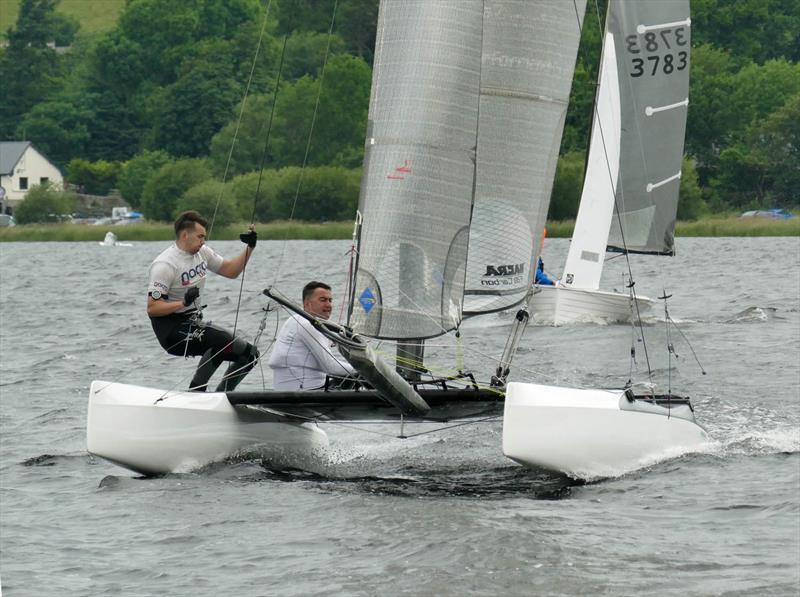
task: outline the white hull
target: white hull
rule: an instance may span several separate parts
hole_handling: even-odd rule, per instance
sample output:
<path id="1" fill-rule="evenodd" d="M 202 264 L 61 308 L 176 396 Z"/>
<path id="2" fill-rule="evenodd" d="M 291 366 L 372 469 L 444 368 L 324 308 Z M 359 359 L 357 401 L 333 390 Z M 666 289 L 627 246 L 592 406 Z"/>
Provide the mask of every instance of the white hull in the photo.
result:
<path id="1" fill-rule="evenodd" d="M 503 451 L 506 456 L 523 465 L 561 472 L 576 478 L 589 479 L 618 476 L 665 459 L 702 449 L 709 441 L 707 432 L 695 423 L 693 414 L 688 406 L 668 408 L 638 401 L 631 403 L 623 390 L 586 390 L 522 383 L 509 383 L 506 393 L 503 432 Z"/>
<path id="2" fill-rule="evenodd" d="M 562 285 L 537 285 L 538 292 L 531 301 L 531 310 L 534 322 L 557 325 L 576 322 L 625 322 L 631 320 L 631 310 L 630 297 L 626 294 L 597 290 L 574 288 Z M 636 299 L 641 316 L 647 314 L 655 304 L 655 300 L 639 295 Z"/>
<path id="3" fill-rule="evenodd" d="M 310 456 L 327 446 L 327 435 L 314 424 L 297 422 L 288 417 L 262 409 L 232 406 L 224 393 L 169 392 L 158 389 L 95 380 L 91 385 L 87 421 L 87 448 L 89 452 L 136 472 L 147 475 L 187 471 L 242 453 L 256 453 L 265 458 L 281 460 Z"/>

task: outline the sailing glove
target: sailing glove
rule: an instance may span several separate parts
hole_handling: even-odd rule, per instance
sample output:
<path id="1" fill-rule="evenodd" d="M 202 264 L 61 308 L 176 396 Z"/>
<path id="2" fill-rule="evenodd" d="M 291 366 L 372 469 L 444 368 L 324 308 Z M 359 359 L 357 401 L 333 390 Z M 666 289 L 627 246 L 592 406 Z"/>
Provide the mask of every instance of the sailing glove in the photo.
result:
<path id="1" fill-rule="evenodd" d="M 187 290 L 184 296 L 183 302 L 185 306 L 189 306 L 194 303 L 194 302 L 199 296 L 200 292 L 198 287 L 194 286 Z"/>
<path id="2" fill-rule="evenodd" d="M 254 230 L 248 231 L 250 232 L 240 234 L 240 240 L 251 248 L 255 248 L 257 241 L 257 232 Z"/>

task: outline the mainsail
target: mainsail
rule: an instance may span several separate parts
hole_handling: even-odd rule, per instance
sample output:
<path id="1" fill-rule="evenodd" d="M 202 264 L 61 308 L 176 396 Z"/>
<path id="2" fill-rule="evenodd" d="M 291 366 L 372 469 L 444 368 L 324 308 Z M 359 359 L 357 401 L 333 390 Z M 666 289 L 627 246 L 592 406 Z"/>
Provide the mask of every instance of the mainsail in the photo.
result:
<path id="1" fill-rule="evenodd" d="M 636 1 L 612 0 L 609 5 L 606 36 L 613 36 L 619 82 L 621 129 L 619 140 L 619 171 L 617 175 L 616 200 L 619 217 L 612 220 L 609 249 L 643 253 L 674 254 L 674 227 L 676 219 L 689 91 L 690 21 L 689 0 L 640 0 Z"/>
<path id="2" fill-rule="evenodd" d="M 470 230 L 464 313 L 475 314 L 509 308 L 524 299 L 533 281 L 535 261 L 548 209 L 578 47 L 585 3 L 553 0 L 485 0 L 476 183 L 473 217 Z"/>
<path id="3" fill-rule="evenodd" d="M 483 0 L 401 0 L 380 3 L 364 168 L 359 208 L 363 218 L 359 234 L 359 248 L 348 324 L 357 332 L 379 339 L 419 339 L 437 336 L 456 327 L 461 318 L 469 224 L 472 207 L 480 82 Z"/>

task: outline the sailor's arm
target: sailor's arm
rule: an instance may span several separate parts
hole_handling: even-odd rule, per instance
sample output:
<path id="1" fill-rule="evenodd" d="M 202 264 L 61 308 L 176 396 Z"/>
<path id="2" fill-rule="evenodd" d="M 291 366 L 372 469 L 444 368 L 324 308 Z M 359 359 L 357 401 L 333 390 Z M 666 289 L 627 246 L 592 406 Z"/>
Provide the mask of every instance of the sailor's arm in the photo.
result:
<path id="1" fill-rule="evenodd" d="M 304 320 L 300 320 L 300 324 L 303 329 L 302 338 L 304 343 L 315 358 L 319 365 L 320 369 L 330 375 L 339 376 L 347 376 L 358 375 L 354 368 L 342 357 L 337 358 L 333 353 L 329 347 L 330 341 L 319 333 L 314 332 L 310 323 Z"/>
<path id="2" fill-rule="evenodd" d="M 185 306 L 182 301 L 171 301 L 160 298 L 157 300 L 150 295 L 147 296 L 147 314 L 151 317 L 161 317 L 175 313 Z"/>
<path id="3" fill-rule="evenodd" d="M 225 277 L 233 279 L 238 277 L 244 269 L 256 245 L 257 239 L 257 234 L 253 225 L 250 225 L 247 233 L 241 234 L 240 239 L 247 245 L 243 251 L 237 256 L 231 259 L 225 259 L 217 271 L 217 273 Z"/>

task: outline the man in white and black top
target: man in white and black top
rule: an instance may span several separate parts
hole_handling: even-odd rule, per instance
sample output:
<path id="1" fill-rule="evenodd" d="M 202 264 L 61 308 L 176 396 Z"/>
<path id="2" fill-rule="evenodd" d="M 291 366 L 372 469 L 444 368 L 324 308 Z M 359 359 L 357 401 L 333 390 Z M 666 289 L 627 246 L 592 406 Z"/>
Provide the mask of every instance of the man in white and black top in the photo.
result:
<path id="1" fill-rule="evenodd" d="M 208 271 L 233 279 L 243 271 L 257 241 L 257 235 L 252 225 L 247 233 L 240 235 L 241 240 L 247 245 L 242 253 L 231 259 L 225 259 L 205 244 L 208 222 L 196 211 L 187 211 L 180 215 L 174 225 L 176 241 L 156 258 L 150 266 L 147 303 L 147 312 L 159 343 L 170 354 L 181 356 L 203 356 L 189 388 L 194 391 L 205 391 L 210 378 L 223 361 L 232 361 L 216 391 L 228 391 L 233 389 L 253 367 L 259 355 L 256 347 L 220 328 L 203 322 L 196 305 Z"/>
<path id="2" fill-rule="evenodd" d="M 314 328 L 310 322 L 301 316 L 292 314 L 284 323 L 276 339 L 268 364 L 273 369 L 274 390 L 306 390 L 324 387 L 327 376 L 342 378 L 356 376 L 356 372 L 342 356 L 334 352 L 335 344 Z M 303 307 L 306 312 L 322 319 L 329 319 L 332 309 L 332 296 L 330 286 L 322 282 L 311 281 L 303 289 Z"/>

